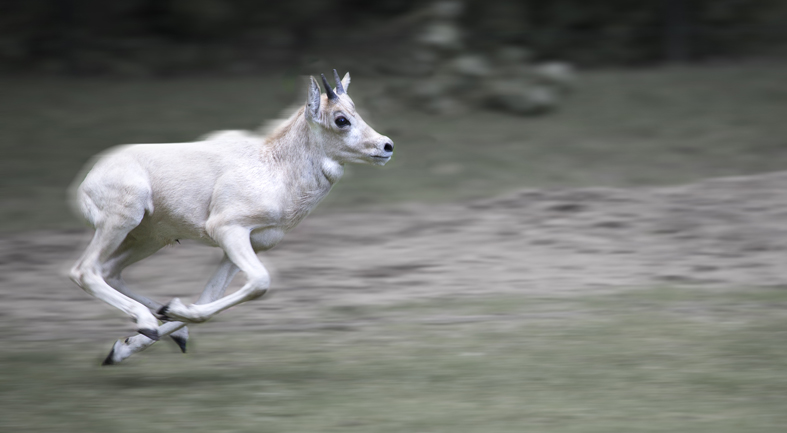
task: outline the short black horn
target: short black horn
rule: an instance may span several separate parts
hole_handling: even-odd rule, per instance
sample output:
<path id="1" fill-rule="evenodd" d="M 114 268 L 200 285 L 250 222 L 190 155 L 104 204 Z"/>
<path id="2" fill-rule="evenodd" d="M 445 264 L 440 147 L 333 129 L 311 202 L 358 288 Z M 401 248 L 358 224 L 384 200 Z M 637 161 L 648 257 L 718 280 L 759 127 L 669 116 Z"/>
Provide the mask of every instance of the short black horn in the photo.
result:
<path id="1" fill-rule="evenodd" d="M 336 83 L 336 93 L 340 95 L 346 93 L 345 89 L 344 89 L 340 78 L 338 73 L 336 69 L 333 69 L 333 72 Z"/>
<path id="2" fill-rule="evenodd" d="M 320 74 L 329 100 L 336 100 L 338 97 L 328 82 L 324 74 Z"/>

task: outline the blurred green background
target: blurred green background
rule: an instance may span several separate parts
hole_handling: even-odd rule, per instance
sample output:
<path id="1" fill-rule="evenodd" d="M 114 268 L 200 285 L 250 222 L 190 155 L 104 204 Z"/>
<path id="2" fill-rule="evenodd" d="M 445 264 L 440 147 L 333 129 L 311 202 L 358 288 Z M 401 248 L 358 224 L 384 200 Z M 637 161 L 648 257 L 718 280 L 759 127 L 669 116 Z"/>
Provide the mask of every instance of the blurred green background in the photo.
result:
<path id="1" fill-rule="evenodd" d="M 352 70 L 355 78 L 352 92 L 371 123 L 397 142 L 396 158 L 383 170 L 352 166 L 348 180 L 339 184 L 320 211 L 414 200 L 453 200 L 485 196 L 524 186 L 666 184 L 713 176 L 778 170 L 784 167 L 784 104 L 787 93 L 783 55 L 787 46 L 786 3 L 774 0 L 671 0 L 582 2 L 577 0 L 467 1 L 454 23 L 460 30 L 464 52 L 484 53 L 501 46 L 522 47 L 534 61 L 556 59 L 576 65 L 581 71 L 574 90 L 554 113 L 535 119 L 473 107 L 456 116 L 434 116 L 405 103 L 379 103 L 381 89 L 397 89 L 389 67 L 396 62 L 405 64 L 420 28 L 429 20 L 430 4 L 408 0 L 387 0 L 369 4 L 352 0 L 274 2 L 235 0 L 127 0 L 97 4 L 81 0 L 43 0 L 0 5 L 0 190 L 0 231 L 73 227 L 79 224 L 65 205 L 65 189 L 93 154 L 120 143 L 189 141 L 217 129 L 254 129 L 302 98 L 300 74 Z M 387 102 L 398 100 L 384 91 Z"/>
<path id="2" fill-rule="evenodd" d="M 576 90 L 558 111 L 541 117 L 525 117 L 477 108 L 458 116 L 437 116 L 400 104 L 366 112 L 365 119 L 396 142 L 396 158 L 383 168 L 353 166 L 317 211 L 322 212 L 356 206 L 386 205 L 406 201 L 445 201 L 483 197 L 522 187 L 604 185 L 619 186 L 679 183 L 714 176 L 748 174 L 787 168 L 787 124 L 784 120 L 787 97 L 787 63 L 758 61 L 740 64 L 664 66 L 633 70 L 583 70 Z M 127 79 L 54 77 L 39 78 L 13 77 L 0 79 L 0 103 L 2 159 L 0 163 L 0 228 L 6 231 L 75 227 L 80 224 L 67 207 L 65 190 L 93 155 L 113 145 L 128 143 L 189 141 L 217 129 L 253 129 L 301 98 L 299 78 L 283 74 L 260 77 L 189 77 L 166 79 Z M 367 96 L 387 77 L 355 74 L 351 92 L 360 108 L 373 104 Z"/>
<path id="3" fill-rule="evenodd" d="M 430 4 L 410 0 L 360 1 L 128 0 L 101 3 L 79 0 L 44 0 L 0 5 L 0 155 L 0 231 L 74 227 L 80 224 L 66 207 L 64 191 L 91 156 L 115 144 L 189 141 L 216 129 L 253 129 L 302 98 L 300 75 L 349 69 L 355 73 L 352 94 L 368 112 L 367 119 L 397 142 L 396 158 L 383 170 L 352 166 L 347 181 L 340 183 L 319 211 L 414 200 L 453 200 L 485 196 L 524 186 L 575 185 L 631 185 L 675 183 L 704 177 L 778 170 L 784 166 L 784 104 L 787 93 L 783 55 L 787 46 L 786 3 L 775 0 L 671 0 L 582 2 L 577 0 L 465 1 L 457 20 L 465 52 L 486 52 L 500 46 L 523 47 L 534 60 L 560 59 L 580 68 L 579 81 L 556 113 L 538 118 L 524 118 L 474 107 L 458 116 L 433 116 L 404 103 L 377 104 L 381 89 L 396 88 L 389 67 L 403 63 L 429 13 Z"/>

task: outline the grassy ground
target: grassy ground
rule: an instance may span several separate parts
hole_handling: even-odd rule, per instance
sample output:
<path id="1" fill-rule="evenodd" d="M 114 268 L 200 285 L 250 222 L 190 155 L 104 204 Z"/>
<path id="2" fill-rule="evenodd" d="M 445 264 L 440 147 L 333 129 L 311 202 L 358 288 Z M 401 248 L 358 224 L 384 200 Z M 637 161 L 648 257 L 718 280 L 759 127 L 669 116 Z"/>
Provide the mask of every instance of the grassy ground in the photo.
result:
<path id="1" fill-rule="evenodd" d="M 787 101 L 787 64 L 753 64 L 626 71 L 597 71 L 582 74 L 577 90 L 557 113 L 539 118 L 523 118 L 497 112 L 473 111 L 461 116 L 442 118 L 395 106 L 374 109 L 366 118 L 397 142 L 395 159 L 384 168 L 354 167 L 323 205 L 323 210 L 411 201 L 446 201 L 497 194 L 516 187 L 554 185 L 631 185 L 676 183 L 713 176 L 764 172 L 787 168 L 787 124 L 784 120 Z M 207 78 L 160 81 L 114 81 L 58 79 L 0 79 L 0 154 L 0 231 L 50 227 L 73 227 L 78 224 L 65 205 L 64 190 L 90 156 L 112 145 L 124 143 L 188 141 L 216 129 L 254 128 L 296 99 L 297 80 L 288 76 L 236 79 Z M 351 92 L 361 99 L 379 84 L 376 78 L 356 76 Z"/>
<path id="2" fill-rule="evenodd" d="M 84 344 L 79 351 L 61 345 L 47 350 L 4 347 L 0 362 L 0 430 L 18 432 L 148 431 L 319 432 L 341 431 L 520 432 L 780 432 L 787 421 L 787 349 L 785 345 L 787 293 L 780 289 L 714 293 L 695 290 L 661 288 L 624 294 L 558 299 L 523 297 L 491 297 L 378 307 L 327 310 L 315 320 L 326 325 L 324 331 L 238 335 L 233 338 L 197 338 L 191 354 L 182 356 L 163 344 L 117 368 L 97 368 L 97 345 Z"/>

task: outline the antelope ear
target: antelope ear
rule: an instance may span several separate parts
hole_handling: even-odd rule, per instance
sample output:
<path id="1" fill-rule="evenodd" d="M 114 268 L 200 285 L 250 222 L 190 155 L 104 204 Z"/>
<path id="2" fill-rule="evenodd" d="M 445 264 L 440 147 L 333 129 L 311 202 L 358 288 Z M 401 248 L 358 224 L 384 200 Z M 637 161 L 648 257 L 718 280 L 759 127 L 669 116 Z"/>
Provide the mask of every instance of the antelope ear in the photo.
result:
<path id="1" fill-rule="evenodd" d="M 305 112 L 307 119 L 316 119 L 319 112 L 320 107 L 321 95 L 321 91 L 319 86 L 316 80 L 313 76 L 310 76 L 310 82 L 308 86 L 308 91 L 307 95 L 306 108 Z"/>
<path id="2" fill-rule="evenodd" d="M 348 72 L 347 72 L 341 81 L 343 87 L 345 91 L 346 92 L 347 92 L 349 85 L 351 81 L 350 73 Z"/>

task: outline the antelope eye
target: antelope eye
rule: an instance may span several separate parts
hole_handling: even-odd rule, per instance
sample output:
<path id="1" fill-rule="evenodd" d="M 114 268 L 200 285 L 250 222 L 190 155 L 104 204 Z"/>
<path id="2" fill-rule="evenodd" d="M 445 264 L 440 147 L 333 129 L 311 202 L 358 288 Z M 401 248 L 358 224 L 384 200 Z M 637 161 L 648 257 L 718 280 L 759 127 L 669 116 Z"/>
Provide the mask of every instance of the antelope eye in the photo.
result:
<path id="1" fill-rule="evenodd" d="M 350 124 L 350 123 L 345 117 L 341 116 L 337 118 L 336 117 L 335 124 L 340 128 L 351 125 Z"/>

